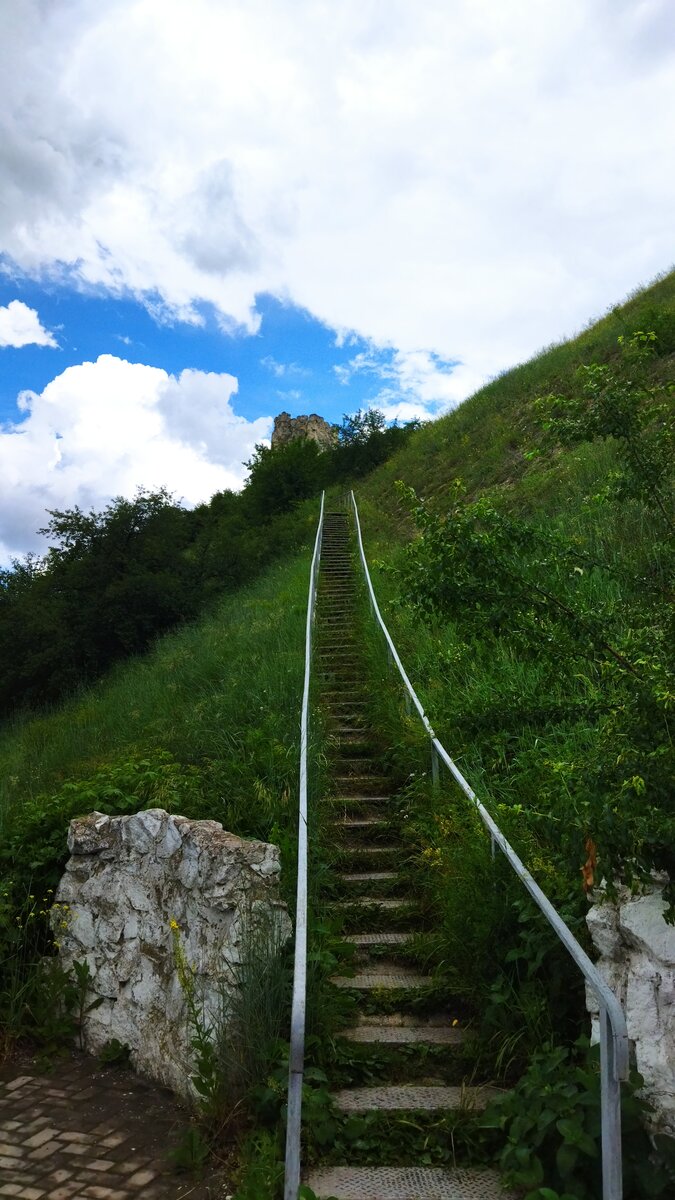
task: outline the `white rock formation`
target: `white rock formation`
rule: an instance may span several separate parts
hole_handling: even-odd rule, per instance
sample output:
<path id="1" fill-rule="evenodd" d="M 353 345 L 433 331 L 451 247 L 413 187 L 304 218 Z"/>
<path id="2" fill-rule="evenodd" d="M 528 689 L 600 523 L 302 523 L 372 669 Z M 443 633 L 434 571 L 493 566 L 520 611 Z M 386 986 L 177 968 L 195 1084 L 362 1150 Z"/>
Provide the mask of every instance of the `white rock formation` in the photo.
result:
<path id="1" fill-rule="evenodd" d="M 130 1046 L 135 1069 L 189 1097 L 192 1063 L 185 1001 L 176 970 L 171 924 L 175 920 L 188 964 L 194 967 L 196 988 L 208 1021 L 222 1010 L 221 988 L 231 988 L 249 923 L 273 925 L 278 940 L 285 940 L 292 930 L 288 914 L 278 895 L 280 864 L 278 847 L 258 841 L 246 841 L 226 831 L 216 821 L 193 821 L 155 808 L 127 817 L 111 817 L 98 813 L 71 821 L 67 842 L 71 855 L 55 899 L 71 907 L 62 929 L 62 908 L 54 911 L 61 963 L 68 969 L 74 960 L 88 961 L 93 980 L 88 1001 L 100 996 L 104 1002 L 85 1019 L 84 1044 L 94 1054 L 113 1037 Z"/>
<path id="2" fill-rule="evenodd" d="M 321 450 L 330 449 L 337 443 L 338 431 L 338 426 L 330 424 L 317 414 L 303 415 L 293 418 L 285 411 L 275 417 L 271 443 L 272 450 L 299 439 L 315 441 Z"/>
<path id="3" fill-rule="evenodd" d="M 603 892 L 596 893 L 596 901 L 586 917 L 593 942 L 601 957 L 597 965 L 606 981 L 622 1003 L 626 1016 L 629 1037 L 634 1047 L 637 1068 L 645 1080 L 644 1094 L 655 1107 L 654 1120 L 659 1130 L 675 1135 L 675 926 L 666 923 L 663 915 L 667 906 L 661 895 L 664 879 L 635 896 L 627 888 L 619 887 L 616 903 L 603 899 Z M 587 1005 L 593 1017 L 593 1038 L 597 1040 L 598 1031 L 597 1002 L 588 990 Z"/>

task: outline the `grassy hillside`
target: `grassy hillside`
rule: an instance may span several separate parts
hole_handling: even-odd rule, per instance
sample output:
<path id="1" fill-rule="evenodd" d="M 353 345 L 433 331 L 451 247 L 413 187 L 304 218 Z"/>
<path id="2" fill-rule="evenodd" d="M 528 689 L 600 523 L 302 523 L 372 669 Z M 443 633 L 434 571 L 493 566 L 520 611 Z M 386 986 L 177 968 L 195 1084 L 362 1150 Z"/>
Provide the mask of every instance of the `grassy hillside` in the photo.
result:
<path id="1" fill-rule="evenodd" d="M 579 939 L 588 945 L 585 917 L 590 893 L 604 880 L 610 893 L 618 879 L 638 888 L 657 868 L 675 879 L 675 759 L 672 740 L 673 676 L 673 468 L 675 464 L 675 275 L 670 274 L 580 335 L 492 382 L 452 413 L 414 433 L 402 451 L 357 487 L 366 547 L 383 613 L 435 730 Z M 550 1079 L 570 1096 L 583 1080 L 574 1114 L 597 1112 L 597 1064 L 583 1042 L 588 1023 L 580 977 L 503 860 L 492 861 L 489 839 L 460 790 L 446 777 L 439 792 L 431 787 L 428 743 L 387 682 L 383 655 L 373 648 L 371 666 L 378 722 L 390 732 L 392 755 L 403 778 L 410 854 L 423 901 L 436 916 L 426 964 L 474 1017 L 472 1030 L 482 1068 L 516 1087 L 491 1119 L 507 1138 L 499 1159 L 508 1183 L 532 1195 L 595 1196 L 588 1168 L 584 1186 L 575 1174 L 579 1150 L 567 1151 L 546 1107 Z M 673 1179 L 673 1148 L 661 1143 L 658 1163 L 629 1142 L 637 1109 L 628 1100 L 624 1114 L 626 1195 L 669 1195 Z M 673 882 L 664 890 L 673 916 Z"/>
<path id="2" fill-rule="evenodd" d="M 346 442 L 339 472 L 328 479 L 315 453 L 260 457 L 257 478 L 264 512 L 280 479 L 301 499 L 354 468 L 367 550 L 386 618 L 435 729 L 581 939 L 587 891 L 603 877 L 639 883 L 656 866 L 675 878 L 672 721 L 672 617 L 675 306 L 675 274 L 642 291 L 582 334 L 495 380 L 445 418 L 386 440 L 391 457 L 364 479 L 364 470 L 382 457 L 378 438 Z M 162 639 L 148 655 L 116 668 L 98 684 L 51 712 L 10 722 L 0 730 L 0 1020 L 8 1043 L 24 1032 L 48 1044 L 54 1033 L 34 999 L 43 988 L 38 959 L 51 942 L 43 910 L 63 867 L 68 818 L 95 808 L 122 813 L 157 804 L 196 817 L 214 817 L 238 834 L 269 838 L 282 845 L 285 893 L 292 898 L 299 708 L 309 552 L 307 548 L 234 594 L 214 603 L 209 616 Z M 494 867 L 484 834 L 455 787 L 430 788 L 428 748 L 392 690 L 375 639 L 370 649 L 375 718 L 403 788 L 410 859 L 433 929 L 418 952 L 462 1012 L 472 1013 L 483 1072 L 511 1081 L 531 1068 L 564 1074 L 559 1061 L 535 1059 L 562 1036 L 566 1047 L 585 1026 L 582 990 L 570 978 L 568 962 L 503 869 Z M 293 548 L 312 529 L 318 506 L 288 502 L 287 545 Z M 280 1143 L 273 1123 L 251 1154 L 278 1183 Z M 321 979 L 335 968 L 329 915 L 314 944 L 313 970 Z M 221 573 L 222 543 L 211 538 L 208 550 Z M 250 1195 L 276 1194 L 259 1176 Z M 311 1049 L 320 1068 L 329 1036 Z M 265 1102 L 278 1114 L 282 1083 Z M 332 1027 L 325 1012 L 316 1029 Z"/>
<path id="3" fill-rule="evenodd" d="M 465 481 L 470 496 L 493 486 L 514 490 L 513 502 L 526 511 L 533 511 L 541 499 L 552 510 L 569 496 L 578 495 L 594 475 L 606 475 L 607 463 L 574 455 L 557 462 L 546 456 L 543 462 L 531 453 L 541 444 L 541 421 L 533 407 L 536 399 L 549 393 L 575 394 L 579 367 L 592 363 L 617 364 L 621 356 L 619 337 L 629 337 L 637 330 L 654 330 L 658 336 L 657 351 L 650 366 L 650 378 L 655 382 L 672 381 L 675 350 L 675 270 L 647 288 L 642 289 L 575 338 L 542 351 L 531 360 L 497 377 L 447 416 L 428 423 L 413 434 L 401 450 L 370 476 L 361 493 L 395 519 L 399 511 L 392 485 L 399 478 L 441 507 L 448 486 L 457 475 Z"/>
<path id="4" fill-rule="evenodd" d="M 578 337 L 491 383 L 453 413 L 413 434 L 401 452 L 359 487 L 369 556 L 379 561 L 378 587 L 388 599 L 388 611 L 433 723 L 493 803 L 527 813 L 519 820 L 554 849 L 554 858 L 577 888 L 580 871 L 589 857 L 595 874 L 639 879 L 655 867 L 673 872 L 673 759 L 669 717 L 674 691 L 672 668 L 673 467 L 675 460 L 675 275 L 670 274 Z"/>
<path id="5" fill-rule="evenodd" d="M 6 1046 L 24 1034 L 49 1048 L 57 1033 L 40 999 L 45 989 L 39 958 L 51 944 L 46 911 L 67 857 L 66 835 L 69 818 L 97 809 L 115 814 L 157 805 L 192 817 L 215 818 L 237 834 L 272 839 L 283 846 L 285 895 L 291 900 L 294 879 L 299 703 L 304 665 L 304 634 L 309 555 L 305 553 L 268 572 L 256 585 L 224 600 L 208 618 L 163 639 L 148 656 L 116 669 L 110 677 L 48 715 L 17 721 L 0 735 L 0 1025 Z M 51 1007 L 54 1013 L 61 1005 L 55 995 Z"/>

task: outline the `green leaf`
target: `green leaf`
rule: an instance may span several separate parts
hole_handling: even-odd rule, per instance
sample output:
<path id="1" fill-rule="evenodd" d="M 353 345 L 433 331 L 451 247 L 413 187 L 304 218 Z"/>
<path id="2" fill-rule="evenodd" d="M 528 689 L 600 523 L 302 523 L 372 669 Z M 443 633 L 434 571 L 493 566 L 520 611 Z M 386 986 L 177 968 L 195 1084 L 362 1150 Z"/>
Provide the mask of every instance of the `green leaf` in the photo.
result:
<path id="1" fill-rule="evenodd" d="M 578 1158 L 578 1152 L 576 1147 L 567 1143 L 563 1143 L 558 1149 L 556 1156 L 556 1164 L 560 1174 L 563 1179 L 572 1174 L 576 1166 Z"/>

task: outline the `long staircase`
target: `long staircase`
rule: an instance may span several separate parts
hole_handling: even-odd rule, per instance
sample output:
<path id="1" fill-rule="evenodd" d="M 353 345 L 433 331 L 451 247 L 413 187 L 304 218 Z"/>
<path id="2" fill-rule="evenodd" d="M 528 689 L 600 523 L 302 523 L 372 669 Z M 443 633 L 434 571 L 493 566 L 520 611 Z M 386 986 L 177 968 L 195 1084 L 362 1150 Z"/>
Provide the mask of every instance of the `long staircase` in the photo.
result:
<path id="1" fill-rule="evenodd" d="M 444 1127 L 443 1116 L 474 1111 L 487 1103 L 491 1088 L 465 1086 L 461 1076 L 471 1073 L 462 1057 L 462 1035 L 429 976 L 419 969 L 410 953 L 423 920 L 411 875 L 407 874 L 395 786 L 381 763 L 381 749 L 375 746 L 367 724 L 368 690 L 361 667 L 360 627 L 351 525 L 347 512 L 333 511 L 325 515 L 317 610 L 317 658 L 321 681 L 321 701 L 331 726 L 333 795 L 324 802 L 331 806 L 330 819 L 340 851 L 330 906 L 342 914 L 345 965 L 331 982 L 356 998 L 357 1021 L 341 1032 L 345 1041 L 374 1051 L 380 1066 L 376 1084 L 333 1088 L 332 1098 L 337 1111 L 347 1115 L 383 1114 L 389 1123 L 381 1164 L 372 1164 L 372 1151 L 362 1166 L 356 1148 L 350 1162 L 336 1162 L 329 1152 L 305 1179 L 320 1200 L 505 1200 L 498 1174 L 484 1167 L 422 1165 L 414 1161 L 401 1163 L 390 1123 L 399 1122 L 404 1146 L 410 1126 L 437 1116 L 433 1137 L 452 1143 L 452 1120 Z"/>

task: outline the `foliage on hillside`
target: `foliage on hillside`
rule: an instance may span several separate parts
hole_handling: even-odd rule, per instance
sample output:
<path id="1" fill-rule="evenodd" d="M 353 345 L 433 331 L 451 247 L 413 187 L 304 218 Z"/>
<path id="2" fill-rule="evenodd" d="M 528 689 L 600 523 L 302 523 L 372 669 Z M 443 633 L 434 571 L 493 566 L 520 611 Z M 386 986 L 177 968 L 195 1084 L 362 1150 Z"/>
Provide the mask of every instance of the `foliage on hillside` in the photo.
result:
<path id="1" fill-rule="evenodd" d="M 45 1036 L 34 1011 L 40 954 L 51 945 L 46 911 L 67 857 L 66 835 L 69 818 L 96 810 L 117 814 L 157 806 L 192 817 L 216 819 L 238 834 L 272 840 L 282 845 L 285 894 L 290 900 L 293 888 L 298 746 L 298 699 L 302 684 L 308 557 L 304 555 L 270 571 L 259 583 L 221 602 L 211 616 L 167 637 L 145 658 L 119 667 L 111 677 L 48 715 L 18 720 L 0 735 L 0 1039 L 28 1031 L 39 1040 Z"/>
<path id="2" fill-rule="evenodd" d="M 383 506 L 390 511 L 387 542 L 376 542 L 390 574 L 387 584 L 397 628 L 416 665 L 415 674 L 436 729 L 447 730 L 447 742 L 494 803 L 519 811 L 574 881 L 583 867 L 587 886 L 603 876 L 643 879 L 654 867 L 675 874 L 671 712 L 675 689 L 672 671 L 673 470 L 675 465 L 675 410 L 672 374 L 675 346 L 675 276 L 628 304 L 656 327 L 620 334 L 613 354 L 603 362 L 585 362 L 589 346 L 599 353 L 606 323 L 626 323 L 624 309 L 571 344 L 548 353 L 529 370 L 541 391 L 524 390 L 509 480 L 495 480 L 491 421 L 483 424 L 485 394 L 479 394 L 438 425 L 437 434 L 466 448 L 456 479 L 454 457 L 441 487 L 439 458 L 432 461 L 433 487 L 420 480 L 420 442 L 428 443 L 428 427 L 365 485 L 366 505 L 377 503 L 377 521 L 367 522 L 371 537 L 378 540 Z M 524 367 L 489 387 L 498 429 Z M 392 558 L 391 526 L 412 539 Z M 403 482 L 395 489 L 388 480 L 395 471 Z"/>
<path id="3" fill-rule="evenodd" d="M 602 367 L 616 365 L 622 357 L 619 337 L 629 338 L 637 331 L 654 332 L 657 338 L 648 376 L 654 384 L 672 379 L 675 348 L 675 270 L 607 314 L 574 339 L 556 345 L 491 381 L 448 415 L 422 426 L 403 447 L 370 477 L 362 490 L 377 506 L 380 516 L 378 534 L 388 518 L 393 532 L 401 528 L 401 515 L 393 485 L 400 478 L 433 506 L 443 507 L 447 488 L 457 476 L 463 480 L 470 498 L 489 487 L 499 487 L 509 494 L 513 505 L 526 515 L 568 503 L 606 475 L 608 460 L 587 454 L 560 454 L 545 445 L 545 433 L 536 401 L 552 393 L 570 398 L 578 394 L 578 368 L 596 363 Z"/>
<path id="4" fill-rule="evenodd" d="M 673 475 L 675 464 L 675 276 L 669 276 L 580 337 L 491 384 L 451 415 L 415 433 L 404 450 L 363 482 L 357 491 L 368 554 L 385 617 L 434 729 L 577 937 L 588 946 L 585 918 L 589 892 L 605 880 L 610 894 L 618 878 L 638 887 L 655 869 L 668 871 L 671 906 L 675 891 L 675 759 L 672 742 L 673 668 Z M 446 774 L 438 791 L 431 786 L 429 747 L 415 714 L 405 714 L 399 688 L 392 697 L 381 647 L 371 661 L 378 718 L 390 731 L 393 761 L 408 780 L 404 795 L 410 851 L 421 895 L 436 921 L 424 959 L 456 1000 L 475 1014 L 472 1031 L 482 1068 L 515 1087 L 485 1118 L 508 1137 L 498 1159 L 508 1184 L 538 1199 L 563 1193 L 577 1199 L 597 1194 L 597 1065 L 586 1048 L 587 1018 L 582 981 L 564 950 L 499 854 L 493 861 L 489 839 L 471 804 Z M 624 1183 L 630 1197 L 672 1194 L 675 1154 L 667 1138 L 646 1145 L 631 1087 L 624 1094 Z M 559 1121 L 555 1087 L 570 1106 L 570 1120 Z"/>

